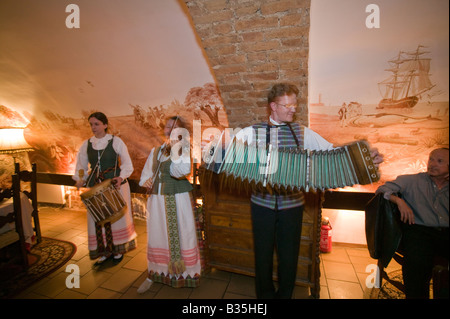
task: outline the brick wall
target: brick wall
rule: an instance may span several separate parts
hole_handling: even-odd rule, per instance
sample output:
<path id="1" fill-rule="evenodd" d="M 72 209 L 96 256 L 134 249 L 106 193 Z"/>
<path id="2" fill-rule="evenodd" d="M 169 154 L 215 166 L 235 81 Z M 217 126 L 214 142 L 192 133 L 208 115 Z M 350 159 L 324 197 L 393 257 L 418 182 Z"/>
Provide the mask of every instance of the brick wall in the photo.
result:
<path id="1" fill-rule="evenodd" d="M 295 118 L 303 124 L 308 125 L 307 104 L 308 84 L 309 20 L 310 0 L 282 0 L 278 1 L 262 0 L 184 0 L 199 38 L 207 56 L 218 85 L 227 113 L 230 127 L 243 127 L 267 119 L 267 105 L 266 98 L 268 90 L 274 83 L 284 81 L 296 84 L 300 90 L 299 99 L 300 105 Z"/>

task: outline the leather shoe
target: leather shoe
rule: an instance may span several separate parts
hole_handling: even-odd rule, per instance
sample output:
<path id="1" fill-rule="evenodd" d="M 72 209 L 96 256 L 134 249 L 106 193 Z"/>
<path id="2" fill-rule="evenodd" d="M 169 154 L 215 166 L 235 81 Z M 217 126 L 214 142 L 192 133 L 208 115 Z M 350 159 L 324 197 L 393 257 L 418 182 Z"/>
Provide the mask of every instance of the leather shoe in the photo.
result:
<path id="1" fill-rule="evenodd" d="M 98 259 L 94 264 L 94 266 L 99 266 L 103 264 L 111 258 L 112 258 L 112 255 L 111 255 L 107 257 L 103 256 Z"/>
<path id="2" fill-rule="evenodd" d="M 113 259 L 113 263 L 116 264 L 117 264 L 121 262 L 123 258 L 123 253 L 121 256 L 117 258 L 115 256 Z"/>

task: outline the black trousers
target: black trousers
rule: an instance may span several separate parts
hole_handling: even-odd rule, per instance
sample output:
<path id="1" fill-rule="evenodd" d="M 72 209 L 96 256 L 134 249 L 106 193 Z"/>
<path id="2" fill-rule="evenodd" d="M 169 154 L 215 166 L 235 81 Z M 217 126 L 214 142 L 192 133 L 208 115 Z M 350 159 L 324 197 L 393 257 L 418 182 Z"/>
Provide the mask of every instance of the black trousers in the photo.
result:
<path id="1" fill-rule="evenodd" d="M 259 206 L 252 202 L 251 207 L 254 242 L 255 264 L 255 282 L 257 298 L 264 299 L 272 299 L 274 298 L 287 299 L 291 298 L 295 284 L 300 242 L 302 224 L 303 206 L 293 208 L 284 210 L 274 210 Z M 278 290 L 276 292 L 272 278 L 273 272 L 273 259 L 275 247 L 276 248 L 278 267 Z"/>
<path id="2" fill-rule="evenodd" d="M 449 256 L 449 228 L 436 228 L 419 225 L 414 225 L 402 224 L 403 235 L 401 244 L 404 255 L 404 259 L 402 268 L 405 291 L 406 298 L 429 298 L 430 286 L 429 286 L 432 275 L 432 270 L 435 262 L 438 258 L 448 264 Z"/>

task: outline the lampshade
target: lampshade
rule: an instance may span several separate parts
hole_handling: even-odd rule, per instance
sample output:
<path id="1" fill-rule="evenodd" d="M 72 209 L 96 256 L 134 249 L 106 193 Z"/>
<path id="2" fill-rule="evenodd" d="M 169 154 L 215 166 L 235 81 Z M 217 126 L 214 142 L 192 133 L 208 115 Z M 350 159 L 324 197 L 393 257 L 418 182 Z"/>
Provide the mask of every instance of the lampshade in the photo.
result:
<path id="1" fill-rule="evenodd" d="M 34 150 L 26 141 L 24 137 L 24 128 L 13 128 L 7 127 L 5 128 L 0 128 L 0 154 L 8 154 L 29 151 Z"/>

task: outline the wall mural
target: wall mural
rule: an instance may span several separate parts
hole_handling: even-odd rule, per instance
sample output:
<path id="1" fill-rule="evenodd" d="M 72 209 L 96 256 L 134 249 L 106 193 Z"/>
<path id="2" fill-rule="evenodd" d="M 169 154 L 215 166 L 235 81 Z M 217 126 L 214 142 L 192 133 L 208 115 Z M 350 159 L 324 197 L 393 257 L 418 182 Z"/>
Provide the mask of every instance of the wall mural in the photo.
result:
<path id="1" fill-rule="evenodd" d="M 384 155 L 384 163 L 380 166 L 381 181 L 375 185 L 358 186 L 347 190 L 374 191 L 382 183 L 402 174 L 411 174 L 426 170 L 428 155 L 433 148 L 449 146 L 449 64 L 448 1 L 438 0 L 429 1 L 391 0 L 368 1 L 352 0 L 345 1 L 319 0 L 312 1 L 311 14 L 309 98 L 310 97 L 310 127 L 335 145 L 365 138 Z"/>
<path id="2" fill-rule="evenodd" d="M 138 0 L 112 2 L 108 0 L 89 1 L 85 0 L 76 1 L 76 5 L 51 0 L 31 1 L 4 0 L 0 2 L 0 41 L 5 49 L 0 51 L 0 126 L 26 127 L 24 134 L 26 141 L 34 148 L 31 152 L 17 154 L 16 159 L 23 167 L 30 168 L 32 162 L 36 162 L 39 172 L 73 174 L 77 152 L 83 141 L 92 136 L 87 117 L 94 111 L 102 111 L 108 116 L 110 132 L 121 137 L 127 145 L 135 170 L 131 178 L 139 179 L 142 169 L 151 149 L 163 142 L 162 128 L 167 117 L 179 114 L 191 127 L 194 120 L 201 121 L 201 131 L 211 127 L 223 128 L 228 126 L 227 117 L 210 69 L 192 26 L 183 1 L 173 0 L 156 1 Z M 8 187 L 13 169 L 13 157 L 0 154 L 0 187 Z"/>
<path id="3" fill-rule="evenodd" d="M 194 120 L 201 121 L 201 131 L 211 127 L 222 128 L 227 126 L 227 118 L 215 83 L 207 83 L 201 87 L 194 87 L 187 93 L 185 101 L 181 102 L 174 100 L 169 104 L 165 104 L 154 106 L 128 105 L 130 114 L 126 115 L 109 117 L 109 127 L 110 133 L 121 137 L 126 144 L 135 169 L 131 177 L 139 180 L 141 171 L 152 148 L 161 144 L 165 141 L 162 132 L 167 117 L 177 115 L 184 119 L 190 126 L 190 131 L 192 139 L 192 124 Z M 88 121 L 88 117 L 92 112 L 101 111 L 108 115 L 107 110 L 92 109 L 88 110 L 82 110 L 79 118 L 69 117 L 47 110 L 43 112 L 44 118 L 28 117 L 6 106 L 0 105 L 0 127 L 26 127 L 24 134 L 26 141 L 35 149 L 27 154 L 17 155 L 17 160 L 27 167 L 30 167 L 28 162 L 37 163 L 38 171 L 43 172 L 65 174 L 73 174 L 78 150 L 84 140 L 92 136 Z M 10 176 L 13 165 L 8 165 L 12 158 L 7 155 L 1 155 L 5 164 L 1 167 L 8 168 L 3 172 L 4 178 Z"/>

